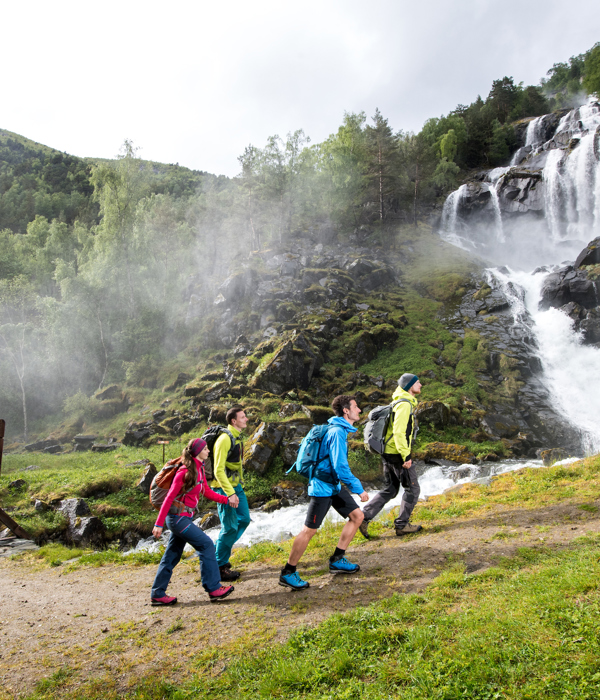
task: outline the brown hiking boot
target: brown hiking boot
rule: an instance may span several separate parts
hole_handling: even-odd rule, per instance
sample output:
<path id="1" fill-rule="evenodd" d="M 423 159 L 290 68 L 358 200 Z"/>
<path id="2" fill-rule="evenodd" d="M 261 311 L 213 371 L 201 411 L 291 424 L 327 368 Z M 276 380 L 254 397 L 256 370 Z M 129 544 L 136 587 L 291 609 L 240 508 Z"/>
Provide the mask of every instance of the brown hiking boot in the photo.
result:
<path id="1" fill-rule="evenodd" d="M 371 535 L 368 533 L 369 521 L 365 519 L 360 525 L 359 528 L 360 533 L 362 534 L 365 539 L 371 539 Z"/>
<path id="2" fill-rule="evenodd" d="M 396 527 L 395 531 L 397 536 L 401 536 L 403 535 L 416 533 L 422 531 L 423 529 L 421 525 L 413 525 L 409 523 L 403 527 L 400 528 Z"/>
<path id="3" fill-rule="evenodd" d="M 223 582 L 228 582 L 235 581 L 240 578 L 240 572 L 233 570 L 229 564 L 227 564 L 220 567 L 220 580 Z"/>

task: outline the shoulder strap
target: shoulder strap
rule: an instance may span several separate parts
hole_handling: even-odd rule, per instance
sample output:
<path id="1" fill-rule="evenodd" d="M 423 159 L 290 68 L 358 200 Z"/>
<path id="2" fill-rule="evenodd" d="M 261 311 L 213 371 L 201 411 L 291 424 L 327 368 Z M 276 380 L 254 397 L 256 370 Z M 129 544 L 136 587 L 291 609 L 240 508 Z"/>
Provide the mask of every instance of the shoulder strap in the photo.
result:
<path id="1" fill-rule="evenodd" d="M 391 413 L 393 413 L 396 407 L 399 403 L 404 402 L 409 403 L 410 407 L 410 415 L 413 416 L 413 407 L 411 402 L 408 399 L 402 398 L 395 401 L 391 404 L 391 409 L 392 407 Z M 393 431 L 389 438 L 385 440 L 383 449 L 384 451 L 387 445 L 393 437 Z"/>

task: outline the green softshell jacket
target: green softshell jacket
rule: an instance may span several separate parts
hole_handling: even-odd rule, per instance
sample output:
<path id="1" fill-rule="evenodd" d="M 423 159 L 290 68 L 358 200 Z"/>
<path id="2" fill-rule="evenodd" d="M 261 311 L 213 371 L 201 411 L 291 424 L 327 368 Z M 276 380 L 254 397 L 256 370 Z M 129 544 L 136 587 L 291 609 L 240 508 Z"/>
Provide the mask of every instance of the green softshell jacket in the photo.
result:
<path id="1" fill-rule="evenodd" d="M 408 400 L 410 404 L 403 401 L 396 406 L 393 411 L 393 420 L 390 421 L 386 435 L 387 444 L 385 450 L 385 454 L 400 454 L 405 462 L 411 453 L 414 430 L 414 419 L 411 415 L 418 403 L 417 398 L 401 388 L 399 386 L 395 391 L 392 398 L 392 402 L 402 399 Z"/>
<path id="2" fill-rule="evenodd" d="M 213 450 L 213 472 L 215 477 L 210 484 L 211 488 L 221 488 L 228 497 L 235 493 L 234 489 L 238 484 L 242 483 L 242 455 L 240 449 L 240 458 L 238 462 L 227 462 L 226 458 L 232 446 L 230 437 L 225 433 L 219 436 L 215 442 Z M 231 425 L 226 426 L 236 439 L 236 445 L 239 441 L 240 432 Z"/>

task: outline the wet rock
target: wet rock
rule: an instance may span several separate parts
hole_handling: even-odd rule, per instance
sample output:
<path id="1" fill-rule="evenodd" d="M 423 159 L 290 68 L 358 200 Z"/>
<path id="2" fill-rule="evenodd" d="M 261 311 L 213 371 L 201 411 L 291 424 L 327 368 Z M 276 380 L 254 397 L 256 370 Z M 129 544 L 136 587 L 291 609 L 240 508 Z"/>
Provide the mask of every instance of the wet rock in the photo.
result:
<path id="1" fill-rule="evenodd" d="M 420 423 L 430 423 L 437 427 L 446 427 L 450 421 L 450 410 L 445 404 L 440 401 L 421 401 L 415 410 L 415 415 Z"/>
<path id="2" fill-rule="evenodd" d="M 280 482 L 271 488 L 271 491 L 275 499 L 285 499 L 292 505 L 305 502 L 308 500 L 307 493 L 307 489 L 306 485 L 300 482 L 288 480 L 285 480 Z"/>
<path id="3" fill-rule="evenodd" d="M 166 410 L 162 409 L 158 409 L 160 410 L 155 411 L 152 413 L 152 417 L 155 422 L 160 422 L 166 415 Z"/>
<path id="4" fill-rule="evenodd" d="M 575 267 L 579 268 L 586 265 L 600 265 L 600 236 L 591 241 L 588 245 L 578 256 L 575 262 Z"/>
<path id="5" fill-rule="evenodd" d="M 230 387 L 229 383 L 225 381 L 226 382 L 218 382 L 208 387 L 204 395 L 204 400 L 208 402 L 216 401 L 226 394 L 229 393 Z"/>
<path id="6" fill-rule="evenodd" d="M 216 513 L 204 513 L 196 522 L 197 526 L 204 531 L 220 526 L 220 519 Z"/>
<path id="7" fill-rule="evenodd" d="M 572 455 L 566 450 L 562 448 L 549 448 L 551 449 L 539 450 L 539 457 L 542 459 L 544 466 L 551 466 L 555 463 L 563 460 L 568 458 Z"/>
<path id="8" fill-rule="evenodd" d="M 285 505 L 282 499 L 272 499 L 262 506 L 260 510 L 267 513 L 272 512 L 281 508 Z"/>
<path id="9" fill-rule="evenodd" d="M 262 475 L 268 470 L 277 454 L 283 437 L 283 431 L 280 425 L 271 423 L 266 423 L 262 422 L 249 438 L 244 447 L 244 457 L 243 462 L 244 468 L 256 473 Z"/>
<path id="10" fill-rule="evenodd" d="M 425 460 L 430 459 L 446 459 L 461 464 L 474 463 L 475 457 L 464 445 L 436 442 L 431 442 L 418 452 L 420 458 Z"/>
<path id="11" fill-rule="evenodd" d="M 153 463 L 149 463 L 144 471 L 142 476 L 138 482 L 135 486 L 135 488 L 145 495 L 149 495 L 152 481 L 158 472 Z"/>

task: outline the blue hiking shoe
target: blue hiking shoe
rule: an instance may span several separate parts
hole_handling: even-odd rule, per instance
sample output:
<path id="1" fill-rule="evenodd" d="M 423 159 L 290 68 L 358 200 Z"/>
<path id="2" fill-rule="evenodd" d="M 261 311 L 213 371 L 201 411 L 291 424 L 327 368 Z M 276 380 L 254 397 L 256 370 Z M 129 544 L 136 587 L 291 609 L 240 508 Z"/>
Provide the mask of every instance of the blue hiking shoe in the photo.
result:
<path id="1" fill-rule="evenodd" d="M 292 573 L 282 573 L 279 578 L 279 585 L 290 588 L 294 590 L 304 590 L 309 588 L 309 583 L 300 577 L 297 572 Z"/>
<path id="2" fill-rule="evenodd" d="M 358 572 L 360 569 L 360 565 L 351 563 L 346 557 L 342 557 L 335 561 L 329 561 L 329 569 L 330 573 L 341 573 L 350 574 Z"/>

